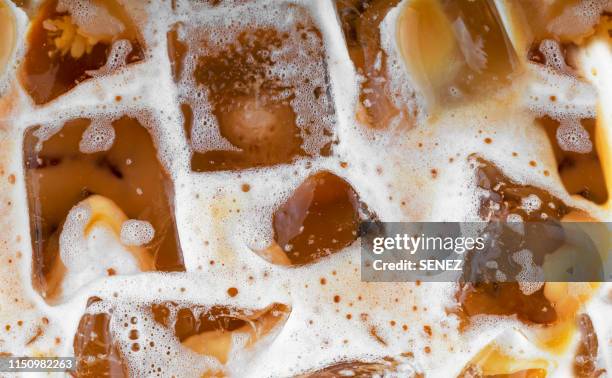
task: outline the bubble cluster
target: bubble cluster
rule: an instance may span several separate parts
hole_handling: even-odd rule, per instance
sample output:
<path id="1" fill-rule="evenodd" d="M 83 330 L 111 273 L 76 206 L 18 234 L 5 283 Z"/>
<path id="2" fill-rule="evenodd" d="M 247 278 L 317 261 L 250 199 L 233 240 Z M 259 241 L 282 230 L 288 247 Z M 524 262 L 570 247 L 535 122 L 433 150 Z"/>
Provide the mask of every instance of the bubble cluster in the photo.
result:
<path id="1" fill-rule="evenodd" d="M 145 221 L 131 219 L 124 222 L 121 226 L 121 231 L 120 235 L 122 243 L 129 246 L 139 246 L 144 245 L 148 243 L 153 239 L 155 235 L 155 231 L 153 227 L 149 222 Z"/>
<path id="2" fill-rule="evenodd" d="M 77 25 L 85 32 L 91 35 L 117 35 L 122 33 L 126 26 L 118 19 L 111 15 L 109 11 L 105 6 L 101 6 L 96 2 L 81 0 L 59 0 L 57 4 L 57 12 L 69 12 Z"/>
<path id="3" fill-rule="evenodd" d="M 94 120 L 85 131 L 79 144 L 80 151 L 84 153 L 93 153 L 103 151 L 107 151 L 113 146 L 115 135 L 115 130 L 110 122 Z"/>

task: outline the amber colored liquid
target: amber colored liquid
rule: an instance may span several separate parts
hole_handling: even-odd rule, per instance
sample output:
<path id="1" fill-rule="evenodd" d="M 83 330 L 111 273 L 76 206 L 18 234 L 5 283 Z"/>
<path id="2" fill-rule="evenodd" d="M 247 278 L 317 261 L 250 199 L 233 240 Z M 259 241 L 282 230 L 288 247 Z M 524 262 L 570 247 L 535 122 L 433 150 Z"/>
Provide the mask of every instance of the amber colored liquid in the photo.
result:
<path id="1" fill-rule="evenodd" d="M 39 139 L 34 136 L 35 128 L 31 128 L 26 132 L 24 144 L 24 156 L 33 248 L 33 269 L 35 286 L 45 294 L 51 289 L 46 284 L 47 277 L 59 257 L 58 242 L 64 220 L 72 207 L 92 194 L 98 194 L 113 200 L 129 218 L 145 220 L 151 223 L 156 231 L 153 241 L 146 246 L 154 260 L 156 269 L 162 271 L 183 271 L 184 266 L 173 214 L 173 185 L 157 157 L 155 146 L 147 130 L 134 119 L 124 117 L 112 123 L 116 134 L 114 144 L 108 151 L 86 154 L 79 151 L 79 142 L 90 121 L 82 119 L 69 122 L 58 132 L 43 143 L 41 152 L 34 150 Z"/>
<path id="2" fill-rule="evenodd" d="M 19 7 L 27 7 L 29 5 L 30 1 L 28 0 L 11 0 L 13 3 Z"/>
<path id="3" fill-rule="evenodd" d="M 456 1 L 445 0 L 443 6 L 449 20 L 456 23 L 461 20 L 470 34 L 472 40 L 482 45 L 481 49 L 487 57 L 483 67 L 478 70 L 469 63 L 468 56 L 473 53 L 461 38 L 455 25 L 455 33 L 462 50 L 464 58 L 468 63 L 466 69 L 456 78 L 459 82 L 459 88 L 468 93 L 473 94 L 480 93 L 485 86 L 498 82 L 507 83 L 517 63 L 514 50 L 506 33 L 493 0 L 479 1 L 462 0 Z"/>
<path id="4" fill-rule="evenodd" d="M 381 48 L 379 26 L 388 12 L 399 3 L 399 0 L 336 0 L 336 6 L 341 22 L 350 57 L 359 74 L 363 75 L 365 79 L 360 88 L 360 97 L 361 109 L 357 117 L 366 124 L 375 128 L 383 128 L 389 125 L 392 119 L 400 115 L 400 111 L 393 102 L 391 90 L 388 83 L 389 77 L 386 68 L 387 55 Z"/>
<path id="5" fill-rule="evenodd" d="M 111 46 L 101 42 L 95 45 L 91 53 L 82 55 L 78 60 L 74 58 L 69 54 L 63 55 L 57 52 L 53 43 L 53 36 L 43 26 L 44 21 L 61 17 L 67 13 L 56 12 L 57 0 L 48 0 L 40 9 L 32 22 L 27 35 L 28 48 L 24 60 L 20 74 L 21 83 L 36 104 L 44 104 L 71 90 L 80 82 L 89 78 L 86 71 L 98 69 L 105 65 Z M 127 26 L 121 35 L 116 36 L 116 40 L 126 39 L 131 42 L 132 50 L 127 59 L 128 64 L 144 59 L 144 53 L 135 28 L 123 8 L 113 0 L 100 0 L 99 3 L 105 5 L 109 12 Z"/>
<path id="6" fill-rule="evenodd" d="M 154 321 L 171 330 L 179 341 L 183 342 L 192 336 L 209 333 L 213 339 L 218 332 L 222 333 L 235 331 L 246 332 L 252 327 L 256 329 L 254 334 L 257 338 L 263 337 L 283 319 L 289 312 L 289 308 L 283 304 L 275 303 L 261 311 L 248 311 L 222 306 L 204 307 L 206 306 L 179 304 L 172 302 L 164 302 L 148 306 Z M 117 343 L 113 341 L 113 336 L 109 326 L 112 319 L 113 313 L 112 308 L 109 312 L 94 314 L 84 314 L 81 318 L 73 343 L 77 364 L 76 377 L 128 377 L 127 365 Z M 137 330 L 133 330 L 129 336 L 132 341 L 131 350 L 136 351 L 140 350 L 139 338 Z M 209 371 L 203 376 L 226 376 L 221 372 L 215 372 Z M 137 322 L 137 317 L 132 317 L 124 323 L 126 327 Z M 88 302 L 88 307 L 101 299 L 93 296 Z M 214 346 L 212 350 L 218 352 L 221 346 Z M 261 323 L 268 322 L 267 326 Z M 258 340 L 250 340 L 251 343 Z M 228 343 L 227 347 L 232 348 Z"/>
<path id="7" fill-rule="evenodd" d="M 580 339 L 574 360 L 573 368 L 574 376 L 582 378 L 605 376 L 605 369 L 601 368 L 598 368 L 598 353 L 599 345 L 596 332 L 595 331 L 590 317 L 586 314 L 580 314 L 577 318 L 577 325 L 580 332 Z"/>
<path id="8" fill-rule="evenodd" d="M 85 314 L 81 317 L 73 343 L 74 351 L 77 365 L 76 376 L 84 378 L 110 377 L 115 378 L 124 377 L 128 377 L 127 367 L 117 345 L 113 341 L 109 326 L 111 315 L 106 313 L 101 313 L 97 314 Z M 88 306 L 101 299 L 93 297 L 89 299 Z"/>
<path id="9" fill-rule="evenodd" d="M 559 146 L 556 137 L 556 133 L 559 126 L 559 122 L 549 117 L 543 117 L 538 119 L 539 123 L 543 126 L 551 143 L 557 163 L 559 175 L 567 191 L 571 194 L 577 194 L 589 200 L 599 204 L 605 203 L 608 198 L 608 193 L 604 177 L 603 169 L 596 150 L 595 129 L 595 119 L 585 119 L 581 120 L 581 124 L 589 134 L 593 147 L 590 153 L 580 153 L 562 150 Z"/>
<path id="10" fill-rule="evenodd" d="M 247 324 L 247 321 L 236 317 L 229 308 L 221 306 L 215 306 L 205 311 L 201 308 L 198 316 L 194 315 L 194 311 L 198 308 L 182 307 L 172 303 L 153 304 L 151 308 L 155 321 L 169 328 L 173 328 L 176 336 L 181 342 L 191 336 L 206 332 L 217 330 L 232 331 L 238 329 Z M 175 316 L 171 318 L 171 308 L 177 310 Z"/>
<path id="11" fill-rule="evenodd" d="M 175 337 L 186 347 L 197 353 L 215 358 L 224 365 L 231 356 L 232 345 L 231 341 L 235 333 L 240 334 L 248 340 L 244 346 L 248 348 L 261 338 L 267 336 L 271 330 L 280 325 L 288 316 L 289 308 L 283 304 L 275 303 L 260 311 L 248 311 L 222 306 L 207 307 L 196 305 L 180 305 L 170 302 L 152 305 L 151 309 L 154 320 L 174 332 Z M 221 370 L 206 371 L 202 376 L 225 376 Z"/>
<path id="12" fill-rule="evenodd" d="M 438 1 L 416 0 L 408 3 L 401 11 L 401 15 L 398 19 L 397 42 L 408 70 L 426 99 L 431 113 L 436 107 L 444 107 L 449 102 L 480 95 L 508 83 L 517 65 L 516 55 L 503 26 L 494 2 L 489 0 L 477 1 L 460 0 L 456 1 Z"/>
<path id="13" fill-rule="evenodd" d="M 203 333 L 213 331 L 225 331 L 229 332 L 237 330 L 257 319 L 250 319 L 246 317 L 242 311 L 223 306 L 215 306 L 208 308 L 200 306 L 180 306 L 174 303 L 168 302 L 159 304 L 152 304 L 151 309 L 155 321 L 169 328 L 173 328 L 176 336 L 181 342 L 192 336 Z M 287 306 L 276 304 L 272 306 L 271 311 L 279 311 L 283 312 L 287 311 Z"/>
<path id="14" fill-rule="evenodd" d="M 491 163 L 478 158 L 477 180 L 478 186 L 489 193 L 489 197 L 484 199 L 481 204 L 481 215 L 486 219 L 505 221 L 508 214 L 520 215 L 525 222 L 526 228 L 530 223 L 543 222 L 542 213 L 548 221 L 559 220 L 571 210 L 563 202 L 542 189 L 528 185 L 523 185 L 513 182 Z M 462 284 L 456 296 L 461 308 L 461 314 L 468 317 L 480 314 L 507 315 L 515 315 L 524 322 L 542 324 L 551 324 L 557 319 L 555 309 L 544 295 L 543 288 L 530 295 L 524 295 L 517 282 L 472 282 Z M 560 246 L 560 241 L 549 235 L 531 235 L 532 241 L 526 232 L 526 248 L 534 251 L 534 262 L 537 257 L 553 251 Z M 532 194 L 538 196 L 542 202 L 540 209 L 527 213 L 521 206 L 521 200 Z M 466 263 L 466 267 L 473 263 L 483 267 L 486 261 L 479 261 L 484 255 L 473 255 Z M 512 239 L 512 235 L 502 235 L 508 239 Z M 554 207 L 548 206 L 551 202 Z"/>
<path id="15" fill-rule="evenodd" d="M 308 178 L 297 188 L 289 199 L 275 211 L 273 218 L 274 237 L 293 265 L 306 264 L 333 253 L 337 252 L 351 244 L 358 236 L 358 230 L 360 221 L 358 196 L 349 184 L 338 176 L 328 172 L 320 172 Z"/>
<path id="16" fill-rule="evenodd" d="M 296 157 L 305 154 L 301 147 L 303 141 L 300 130 L 296 124 L 296 117 L 290 103 L 294 96 L 293 89 L 281 81 L 268 79 L 267 71 L 276 64 L 272 58 L 274 51 L 280 49 L 288 40 L 288 36 L 272 29 L 247 30 L 238 36 L 237 41 L 216 54 L 199 57 L 194 75 L 197 83 L 206 86 L 210 91 L 209 100 L 218 123 L 220 134 L 240 151 L 215 150 L 202 153 L 195 152 L 192 159 L 192 170 L 197 171 L 209 171 L 239 169 L 289 163 Z"/>
<path id="17" fill-rule="evenodd" d="M 178 32 L 178 28 L 180 24 L 174 24 L 171 28 L 167 33 L 168 46 L 167 47 L 173 75 L 175 81 L 178 82 L 183 72 L 185 55 L 188 49 L 186 44 L 179 39 Z"/>

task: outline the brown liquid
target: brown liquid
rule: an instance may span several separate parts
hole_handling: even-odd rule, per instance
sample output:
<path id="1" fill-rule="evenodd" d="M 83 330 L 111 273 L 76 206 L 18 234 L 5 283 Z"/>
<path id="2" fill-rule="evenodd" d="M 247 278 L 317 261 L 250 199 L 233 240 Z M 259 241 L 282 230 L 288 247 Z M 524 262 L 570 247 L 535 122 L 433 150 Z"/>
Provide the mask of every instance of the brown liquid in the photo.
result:
<path id="1" fill-rule="evenodd" d="M 166 302 L 161 304 L 155 304 L 150 307 L 155 321 L 169 328 L 174 328 L 175 335 L 181 342 L 192 336 L 206 332 L 220 330 L 229 332 L 234 331 L 248 324 L 250 319 L 243 311 L 223 306 L 215 306 L 208 308 L 194 305 L 186 307 L 170 302 Z M 278 311 L 284 313 L 288 311 L 288 307 L 280 304 L 274 304 L 268 311 Z M 171 313 L 171 309 L 176 310 Z"/>
<path id="2" fill-rule="evenodd" d="M 74 340 L 73 344 L 77 367 L 75 376 L 85 378 L 110 377 L 114 378 L 123 377 L 128 377 L 128 370 L 118 347 L 114 342 L 109 327 L 111 315 L 106 313 L 100 313 L 96 314 L 85 314 L 81 317 Z M 89 299 L 88 306 L 101 299 L 93 297 Z"/>
<path id="3" fill-rule="evenodd" d="M 604 177 L 603 169 L 596 148 L 595 132 L 596 122 L 594 119 L 584 119 L 579 121 L 588 133 L 593 146 L 592 150 L 587 153 L 580 153 L 562 150 L 557 141 L 556 132 L 560 125 L 559 122 L 547 116 L 538 119 L 538 121 L 544 128 L 546 132 L 553 149 L 558 168 L 559 175 L 567 191 L 571 194 L 577 194 L 589 200 L 599 204 L 605 203 L 608 198 L 608 193 Z"/>
<path id="4" fill-rule="evenodd" d="M 178 82 L 183 72 L 185 55 L 187 52 L 187 45 L 179 39 L 178 30 L 180 24 L 176 24 L 171 27 L 167 34 L 168 46 L 168 55 L 170 60 L 173 76 L 175 81 Z"/>
<path id="5" fill-rule="evenodd" d="M 79 142 L 90 121 L 82 119 L 68 122 L 62 129 L 42 144 L 40 153 L 35 150 L 38 138 L 34 136 L 35 128 L 31 128 L 26 132 L 24 144 L 24 155 L 33 249 L 33 282 L 43 295 L 52 294 L 54 288 L 48 286 L 47 280 L 59 258 L 59 247 L 58 242 L 64 220 L 72 207 L 92 194 L 98 194 L 113 200 L 129 218 L 145 220 L 151 223 L 155 230 L 155 238 L 146 247 L 153 258 L 156 269 L 162 271 L 184 271 L 184 266 L 173 214 L 173 185 L 157 158 L 155 146 L 147 130 L 134 119 L 125 117 L 113 122 L 115 137 L 114 144 L 108 151 L 86 154 L 79 151 Z"/>
<path id="6" fill-rule="evenodd" d="M 168 50 L 175 77 L 183 91 L 180 99 L 189 137 L 193 141 L 193 133 L 202 128 L 218 127 L 219 134 L 235 149 L 223 149 L 213 145 L 207 146 L 195 145 L 191 163 L 192 170 L 199 172 L 206 171 L 233 170 L 290 163 L 299 157 L 328 153 L 333 134 L 331 128 L 333 124 L 329 119 L 333 112 L 331 96 L 329 92 L 322 37 L 306 11 L 296 6 L 282 4 L 283 12 L 294 14 L 296 23 L 283 32 L 268 26 L 251 25 L 238 31 L 232 30 L 227 31 L 237 36 L 230 42 L 220 44 L 212 40 L 206 27 L 185 30 L 189 44 L 179 38 L 179 30 L 183 25 L 174 25 L 169 32 Z M 202 114 L 208 112 L 200 105 L 203 101 L 207 102 L 216 121 L 212 124 Z M 301 70 L 289 66 L 303 61 L 309 66 Z M 312 93 L 299 88 L 313 86 Z M 195 66 L 192 72 L 183 67 Z M 311 78 L 303 73 L 312 71 Z M 320 70 L 311 71 L 320 64 Z M 288 68 L 285 74 L 278 73 Z M 304 147 L 308 142 L 309 150 Z M 308 109 L 302 104 L 309 104 Z"/>
<path id="7" fill-rule="evenodd" d="M 226 307 L 220 306 L 215 306 L 209 309 L 201 308 L 197 306 L 187 307 L 181 307 L 173 303 L 165 303 L 157 305 L 155 303 L 151 308 L 155 321 L 169 328 L 173 328 L 176 336 L 181 342 L 192 336 L 209 331 L 222 330 L 230 332 L 240 328 L 247 324 L 245 320 L 239 318 L 237 313 Z M 177 309 L 175 317 L 171 317 L 171 308 Z M 194 311 L 200 314 L 196 317 Z"/>
<path id="8" fill-rule="evenodd" d="M 446 104 L 450 100 L 480 95 L 488 89 L 495 88 L 508 83 L 517 66 L 516 55 L 503 26 L 493 0 L 475 1 L 466 0 L 450 1 L 439 1 L 417 0 L 407 4 L 398 20 L 398 44 L 406 64 L 430 103 Z"/>
<path id="9" fill-rule="evenodd" d="M 591 320 L 589 316 L 585 314 L 580 314 L 577 319 L 579 329 L 581 336 L 573 366 L 574 376 L 580 378 L 604 377 L 607 370 L 597 367 L 598 352 L 598 339 Z"/>
<path id="10" fill-rule="evenodd" d="M 522 185 L 512 181 L 491 163 L 481 159 L 473 159 L 477 167 L 477 185 L 487 191 L 489 195 L 482 199 L 480 208 L 481 216 L 487 220 L 499 220 L 504 221 L 509 214 L 520 215 L 525 222 L 525 238 L 528 248 L 534 253 L 534 262 L 539 263 L 536 259 L 558 248 L 561 242 L 558 235 L 547 235 L 543 237 L 538 231 L 538 222 L 559 220 L 571 210 L 561 201 L 542 189 L 528 185 Z M 456 296 L 461 308 L 461 314 L 468 317 L 480 314 L 515 315 L 524 322 L 542 324 L 550 324 L 558 318 L 554 308 L 544 294 L 543 287 L 530 295 L 524 295 L 517 282 L 474 282 L 472 283 L 462 283 Z M 521 200 L 530 195 L 537 195 L 542 203 L 541 208 L 528 213 L 521 207 Z M 487 256 L 479 253 L 466 260 L 466 266 L 485 266 Z M 514 236 L 502 234 L 508 244 Z M 530 234 L 528 230 L 536 230 Z M 544 213 L 546 220 L 541 217 Z"/>
<path id="11" fill-rule="evenodd" d="M 209 308 L 195 305 L 179 305 L 169 302 L 154 304 L 151 308 L 154 320 L 166 327 L 174 330 L 174 334 L 184 346 L 199 354 L 206 355 L 216 358 L 224 365 L 231 356 L 233 332 L 238 333 L 247 338 L 246 347 L 253 345 L 261 338 L 266 336 L 274 329 L 284 323 L 290 311 L 289 307 L 279 303 L 275 303 L 262 310 L 256 311 L 248 311 L 222 306 L 214 306 Z M 221 374 L 215 370 L 214 374 Z"/>
<path id="12" fill-rule="evenodd" d="M 30 1 L 28 0 L 11 0 L 16 6 L 21 7 L 27 7 L 29 5 Z"/>
<path id="13" fill-rule="evenodd" d="M 484 219 L 491 220 L 505 220 L 509 214 L 514 214 L 519 215 L 527 222 L 541 221 L 543 218 L 542 213 L 546 219 L 559 220 L 571 210 L 559 199 L 542 189 L 529 185 L 518 184 L 503 174 L 494 164 L 483 159 L 478 158 L 474 160 L 478 167 L 477 172 L 477 185 L 488 192 L 488 197 L 483 197 L 480 204 L 480 214 Z M 541 207 L 529 213 L 522 208 L 522 199 L 527 197 L 532 194 L 538 196 L 542 203 Z M 548 205 L 551 202 L 553 206 Z"/>
<path id="14" fill-rule="evenodd" d="M 20 75 L 21 82 L 36 104 L 44 104 L 67 92 L 79 83 L 91 77 L 85 71 L 98 69 L 105 65 L 113 42 L 122 39 L 129 40 L 133 48 L 127 59 L 128 64 L 144 59 L 143 49 L 139 41 L 138 32 L 121 5 L 112 0 L 98 0 L 93 2 L 106 8 L 112 16 L 121 21 L 124 26 L 124 30 L 121 34 L 113 36 L 112 41 L 101 41 L 94 45 L 90 52 L 85 52 L 80 56 L 74 57 L 71 51 L 64 53 L 59 51 L 54 41 L 59 37 L 58 33 L 49 30 L 49 26 L 45 27 L 45 23 L 54 20 L 62 20 L 68 13 L 61 13 L 57 11 L 57 0 L 49 0 L 40 8 L 29 29 L 27 38 L 28 48 L 25 56 Z"/>
<path id="15" fill-rule="evenodd" d="M 320 172 L 309 177 L 297 188 L 289 199 L 274 213 L 273 220 L 274 238 L 293 265 L 306 264 L 341 250 L 357 239 L 360 220 L 359 210 L 361 206 L 357 194 L 345 180 L 329 172 Z"/>
<path id="16" fill-rule="evenodd" d="M 364 76 L 365 80 L 361 85 L 360 92 L 360 108 L 358 112 L 358 118 L 365 124 L 375 128 L 383 128 L 388 126 L 390 122 L 402 112 L 394 103 L 392 91 L 388 83 L 389 75 L 386 69 L 387 54 L 382 50 L 380 38 L 379 26 L 388 12 L 399 3 L 399 0 L 336 0 L 336 5 L 342 26 L 350 57 L 359 74 Z"/>

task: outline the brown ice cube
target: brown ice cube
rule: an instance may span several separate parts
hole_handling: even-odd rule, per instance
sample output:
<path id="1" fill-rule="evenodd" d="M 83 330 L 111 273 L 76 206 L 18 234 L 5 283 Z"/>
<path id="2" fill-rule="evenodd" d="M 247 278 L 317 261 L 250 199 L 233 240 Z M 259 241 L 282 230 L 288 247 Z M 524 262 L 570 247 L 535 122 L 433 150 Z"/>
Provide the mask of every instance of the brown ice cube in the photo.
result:
<path id="1" fill-rule="evenodd" d="M 88 71 L 94 71 L 103 67 L 109 59 L 113 44 L 120 40 L 128 40 L 132 50 L 127 54 L 125 63 L 132 63 L 144 59 L 143 44 L 136 26 L 122 6 L 114 0 L 94 0 L 88 5 L 96 8 L 95 22 L 87 17 L 80 17 L 70 14 L 69 10 L 60 7 L 63 1 L 49 0 L 42 4 L 31 24 L 27 36 L 28 47 L 21 67 L 20 76 L 21 83 L 36 104 L 44 104 L 71 90 L 79 83 L 91 77 Z"/>
<path id="2" fill-rule="evenodd" d="M 360 221 L 362 217 L 360 213 L 365 206 L 360 202 L 357 194 L 347 181 L 327 171 L 323 171 L 309 177 L 292 193 L 291 197 L 276 210 L 273 217 L 273 226 L 275 243 L 268 252 L 272 261 L 285 265 L 298 265 L 310 263 L 341 250 L 354 242 L 358 236 Z"/>
<path id="3" fill-rule="evenodd" d="M 406 123 L 409 117 L 407 109 L 397 105 L 398 94 L 392 89 L 391 83 L 393 79 L 387 69 L 387 54 L 383 49 L 381 44 L 380 25 L 389 11 L 398 4 L 400 0 L 336 0 L 336 6 L 347 45 L 349 55 L 358 73 L 364 79 L 360 84 L 359 101 L 357 109 L 357 119 L 363 124 L 373 128 L 385 128 L 395 121 Z"/>
<path id="4" fill-rule="evenodd" d="M 27 129 L 24 141 L 24 156 L 32 242 L 33 246 L 33 280 L 36 288 L 44 295 L 53 295 L 57 287 L 51 283 L 55 268 L 61 262 L 59 255 L 59 236 L 68 213 L 76 204 L 94 195 L 99 195 L 111 200 L 130 218 L 149 221 L 155 230 L 155 238 L 145 247 L 157 271 L 184 271 L 183 260 L 174 218 L 173 187 L 171 180 L 158 159 L 155 145 L 147 130 L 135 119 L 124 117 L 111 123 L 115 136 L 112 145 L 105 151 L 86 153 L 81 151 L 80 144 L 84 133 L 92 121 L 85 118 L 68 122 L 58 131 L 42 143 L 38 151 L 39 140 L 36 134 L 38 127 Z"/>
<path id="5" fill-rule="evenodd" d="M 247 23 L 218 24 L 219 20 L 210 21 L 210 25 L 174 24 L 168 34 L 168 50 L 179 92 L 179 100 L 185 120 L 185 129 L 192 148 L 191 169 L 198 172 L 245 169 L 291 163 L 299 158 L 329 155 L 334 133 L 335 114 L 330 89 L 322 35 L 306 9 L 296 5 L 280 2 L 273 6 L 291 17 L 279 26 L 263 19 Z M 249 2 L 237 4 L 246 12 L 255 12 L 249 8 L 259 5 Z M 220 33 L 229 36 L 221 40 L 214 36 Z M 219 7 L 228 6 L 221 3 Z"/>
<path id="6" fill-rule="evenodd" d="M 515 52 L 508 38 L 495 4 L 493 0 L 475 1 L 464 0 L 454 1 L 446 1 L 412 0 L 407 2 L 402 9 L 397 21 L 397 43 L 410 75 L 426 98 L 430 110 L 455 99 L 477 96 L 509 83 L 518 66 Z"/>

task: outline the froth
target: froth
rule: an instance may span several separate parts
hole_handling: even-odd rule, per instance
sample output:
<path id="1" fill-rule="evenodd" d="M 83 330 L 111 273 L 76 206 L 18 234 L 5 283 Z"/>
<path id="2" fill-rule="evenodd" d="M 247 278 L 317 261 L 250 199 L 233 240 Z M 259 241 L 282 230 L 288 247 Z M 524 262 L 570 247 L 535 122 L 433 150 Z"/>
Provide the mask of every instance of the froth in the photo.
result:
<path id="1" fill-rule="evenodd" d="M 99 213 L 94 216 L 90 202 L 82 202 L 73 208 L 68 215 L 60 235 L 60 255 L 66 271 L 61 284 L 61 300 L 68 300 L 77 290 L 99 278 L 117 274 L 133 274 L 141 271 L 137 259 L 119 241 L 115 232 L 109 224 L 99 220 L 94 223 L 91 221 L 100 217 Z"/>
<path id="2" fill-rule="evenodd" d="M 84 153 L 92 153 L 109 150 L 113 146 L 115 135 L 115 131 L 111 124 L 105 121 L 94 120 L 85 131 L 80 142 L 79 147 L 80 151 Z"/>
<path id="3" fill-rule="evenodd" d="M 57 6 L 58 12 L 69 12 L 79 27 L 88 34 L 96 36 L 115 35 L 122 33 L 125 29 L 125 25 L 119 20 L 111 15 L 105 7 L 99 5 L 95 2 L 79 0 L 59 0 Z"/>
<path id="4" fill-rule="evenodd" d="M 153 227 L 148 221 L 133 220 L 124 221 L 121 227 L 121 240 L 125 245 L 136 246 L 140 246 L 149 243 L 153 238 L 155 234 L 155 231 Z"/>
<path id="5" fill-rule="evenodd" d="M 594 117 L 597 97 L 593 87 L 555 68 L 527 64 L 527 73 L 507 91 L 475 104 L 464 104 L 448 109 L 435 118 L 429 118 L 394 45 L 394 20 L 400 8 L 392 9 L 380 27 L 398 103 L 417 113 L 413 127 L 379 131 L 367 130 L 353 117 L 358 95 L 358 80 L 345 52 L 332 3 L 303 3 L 285 14 L 273 1 L 229 8 L 179 1 L 176 13 L 167 8 L 170 4 L 153 4 L 143 35 L 149 50 L 144 63 L 121 68 L 128 46 L 120 41 L 115 44 L 104 75 L 97 75 L 57 100 L 37 109 L 25 103 L 12 121 L 16 136 L 26 127 L 42 123 L 39 135 L 42 141 L 60 129 L 66 120 L 81 117 L 104 120 L 92 123 L 83 137 L 82 152 L 105 151 L 113 143 L 110 122 L 123 114 L 136 115 L 154 136 L 159 157 L 174 181 L 176 216 L 187 272 L 178 274 L 145 273 L 126 245 L 145 244 L 156 230 L 139 220 L 122 221 L 120 237 L 105 227 L 96 227 L 86 234 L 84 229 L 92 209 L 78 205 L 69 215 L 62 234 L 62 260 L 70 272 L 65 282 L 63 305 L 37 304 L 51 323 L 74 334 L 77 318 L 61 316 L 64 311 L 80 315 L 89 296 L 103 297 L 86 311 L 97 314 L 113 309 L 111 328 L 134 375 L 193 375 L 222 366 L 216 360 L 187 351 L 169 330 L 159 326 L 147 312 L 146 305 L 164 299 L 206 306 L 224 304 L 259 310 L 277 301 L 291 306 L 290 318 L 254 350 L 233 355 L 227 371 L 237 376 L 290 376 L 343 360 L 374 360 L 410 352 L 415 356 L 408 362 L 417 371 L 434 371 L 439 375 L 457 375 L 465 363 L 505 329 L 522 327 L 516 320 L 487 317 L 475 322 L 473 333 L 459 333 L 457 317 L 447 315 L 446 308 L 455 305 L 455 284 L 370 284 L 359 281 L 359 243 L 307 266 L 292 268 L 270 265 L 252 250 L 265 248 L 272 241 L 271 218 L 274 211 L 310 174 L 325 169 L 347 180 L 371 210 L 383 221 L 477 220 L 480 194 L 475 185 L 475 167 L 467 160 L 472 153 L 496 162 L 510 177 L 548 189 L 572 205 L 583 206 L 565 194 L 558 178 L 543 176 L 542 170 L 557 171 L 549 150 L 543 151 L 544 135 L 534 128 L 533 115 L 548 114 L 566 122 L 582 117 Z M 179 29 L 181 38 L 193 45 L 205 34 L 214 52 L 235 41 L 239 31 L 262 25 L 293 33 L 291 24 L 308 13 L 321 31 L 324 49 L 312 40 L 303 42 L 324 59 L 303 68 L 309 57 L 296 50 L 297 59 L 265 73 L 294 85 L 299 92 L 291 103 L 302 127 L 310 122 L 330 128 L 338 141 L 329 157 L 299 160 L 291 164 L 233 172 L 194 173 L 189 170 L 190 147 L 181 128 L 180 100 L 191 100 L 199 121 L 190 137 L 196 150 L 232 148 L 216 131 L 218 124 L 207 101 L 209 93 L 190 78 L 177 85 L 173 82 L 163 32 L 179 21 L 187 25 Z M 315 88 L 329 81 L 331 98 L 323 95 L 316 102 L 331 113 L 319 114 L 310 103 Z M 583 139 L 580 129 L 560 132 L 568 148 L 581 148 Z M 305 148 L 313 153 L 324 139 L 313 138 Z M 139 349 L 134 351 L 130 331 L 137 329 Z M 58 348 L 70 353 L 72 340 L 68 337 Z M 191 73 L 197 64 L 195 56 L 184 67 Z M 234 298 L 227 294 L 230 286 L 239 292 Z M 85 20 L 89 11 L 74 8 Z M 28 214 L 26 204 L 20 203 L 22 215 Z M 537 208 L 535 199 L 524 206 Z M 537 168 L 530 168 L 530 160 L 537 161 Z M 210 27 L 194 27 L 206 21 Z M 523 287 L 528 294 L 537 288 Z"/>
<path id="6" fill-rule="evenodd" d="M 99 69 L 94 71 L 86 71 L 87 74 L 93 77 L 99 77 L 111 74 L 124 67 L 127 65 L 127 56 L 131 53 L 132 49 L 131 43 L 127 40 L 118 40 L 113 43 L 110 51 L 105 65 Z"/>

